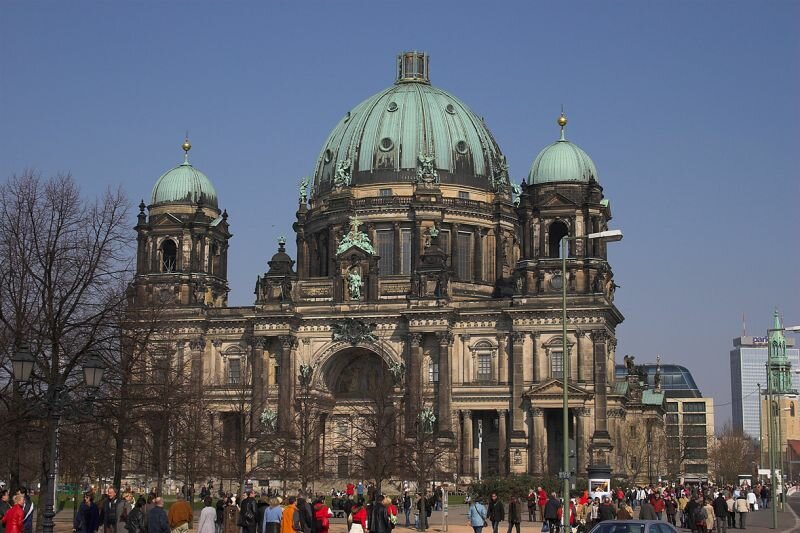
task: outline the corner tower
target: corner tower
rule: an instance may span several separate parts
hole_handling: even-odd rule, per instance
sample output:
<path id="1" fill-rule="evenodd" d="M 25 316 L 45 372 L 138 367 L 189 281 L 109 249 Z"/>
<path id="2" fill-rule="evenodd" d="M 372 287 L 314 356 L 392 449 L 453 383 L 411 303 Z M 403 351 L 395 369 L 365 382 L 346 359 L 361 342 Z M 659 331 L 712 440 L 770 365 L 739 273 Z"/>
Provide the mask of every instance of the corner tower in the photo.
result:
<path id="1" fill-rule="evenodd" d="M 228 286 L 227 281 L 227 260 L 228 242 L 231 237 L 227 220 L 227 211 L 220 212 L 216 192 L 208 177 L 190 164 L 188 154 L 192 146 L 186 138 L 182 146 L 184 153 L 184 162 L 163 174 L 153 187 L 150 206 L 140 203 L 137 226 L 137 261 L 134 285 L 134 304 L 138 306 L 165 305 L 223 307 L 227 305 Z"/>

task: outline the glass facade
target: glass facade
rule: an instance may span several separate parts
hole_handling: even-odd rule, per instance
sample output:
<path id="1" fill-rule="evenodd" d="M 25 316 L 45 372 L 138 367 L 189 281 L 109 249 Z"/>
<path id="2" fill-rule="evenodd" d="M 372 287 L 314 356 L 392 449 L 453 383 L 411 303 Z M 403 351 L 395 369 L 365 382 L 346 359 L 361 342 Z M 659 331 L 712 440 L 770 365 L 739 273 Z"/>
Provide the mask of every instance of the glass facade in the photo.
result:
<path id="1" fill-rule="evenodd" d="M 756 439 L 759 435 L 759 410 L 758 385 L 761 385 L 762 391 L 766 389 L 767 344 L 757 344 L 751 336 L 734 339 L 734 349 L 730 351 L 732 407 L 732 418 L 734 427 L 742 430 Z M 793 369 L 800 369 L 800 348 L 787 347 L 786 352 Z M 800 389 L 800 376 L 792 372 L 792 378 L 793 388 Z M 790 340 L 787 345 L 792 345 Z"/>
<path id="2" fill-rule="evenodd" d="M 661 366 L 661 387 L 667 398 L 701 398 L 702 396 L 689 370 L 682 366 L 678 365 L 665 364 Z M 649 387 L 654 389 L 657 365 L 653 364 L 638 365 L 644 367 L 646 374 Z M 623 365 L 616 365 L 615 372 L 617 380 L 624 380 L 627 373 L 627 368 Z"/>

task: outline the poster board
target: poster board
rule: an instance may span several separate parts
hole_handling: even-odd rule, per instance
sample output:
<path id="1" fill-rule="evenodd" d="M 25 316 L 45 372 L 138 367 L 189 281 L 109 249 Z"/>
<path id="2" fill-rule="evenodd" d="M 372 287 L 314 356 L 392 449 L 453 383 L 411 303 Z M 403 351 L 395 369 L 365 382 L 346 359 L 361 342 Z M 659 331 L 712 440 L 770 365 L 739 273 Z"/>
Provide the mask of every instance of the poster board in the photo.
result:
<path id="1" fill-rule="evenodd" d="M 591 478 L 589 481 L 589 497 L 593 499 L 596 497 L 600 498 L 602 502 L 603 497 L 611 495 L 610 484 L 610 478 Z"/>

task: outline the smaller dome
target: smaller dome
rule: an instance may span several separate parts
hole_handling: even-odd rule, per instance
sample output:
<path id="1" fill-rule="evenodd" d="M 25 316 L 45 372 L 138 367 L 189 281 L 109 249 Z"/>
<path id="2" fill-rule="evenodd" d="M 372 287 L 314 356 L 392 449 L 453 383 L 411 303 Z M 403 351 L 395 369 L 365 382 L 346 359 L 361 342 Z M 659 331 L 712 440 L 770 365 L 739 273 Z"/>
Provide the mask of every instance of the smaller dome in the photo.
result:
<path id="1" fill-rule="evenodd" d="M 562 129 L 561 138 L 541 151 L 533 162 L 528 177 L 528 183 L 533 184 L 559 182 L 588 182 L 592 179 L 598 180 L 596 167 L 588 154 L 576 145 L 566 140 L 564 133 L 564 128 L 567 119 L 562 115 L 558 122 Z"/>
<path id="2" fill-rule="evenodd" d="M 188 141 L 183 145 L 186 153 L 184 162 L 163 174 L 154 185 L 152 192 L 152 205 L 171 204 L 198 204 L 218 208 L 217 194 L 209 178 L 203 173 L 191 165 L 188 160 Z"/>

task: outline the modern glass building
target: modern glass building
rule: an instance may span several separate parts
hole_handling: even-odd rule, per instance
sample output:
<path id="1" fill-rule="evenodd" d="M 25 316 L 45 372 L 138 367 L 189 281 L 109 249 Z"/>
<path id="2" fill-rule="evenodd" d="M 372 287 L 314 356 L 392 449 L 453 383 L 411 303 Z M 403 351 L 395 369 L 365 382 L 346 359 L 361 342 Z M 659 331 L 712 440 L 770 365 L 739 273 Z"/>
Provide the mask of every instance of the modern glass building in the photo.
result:
<path id="1" fill-rule="evenodd" d="M 713 398 L 704 398 L 690 372 L 685 366 L 672 364 L 660 365 L 661 377 L 660 386 L 665 395 L 665 432 L 668 451 L 666 463 L 658 474 L 670 475 L 681 482 L 698 483 L 710 479 L 713 473 L 709 469 L 708 452 L 714 438 L 714 405 Z M 655 388 L 655 377 L 658 365 L 654 364 L 636 365 L 644 369 L 649 389 Z M 625 379 L 628 369 L 623 365 L 615 365 L 616 380 Z"/>
<path id="2" fill-rule="evenodd" d="M 666 398 L 700 398 L 702 396 L 689 370 L 682 366 L 671 364 L 665 364 L 661 366 L 661 388 L 665 393 Z M 636 367 L 642 366 L 646 372 L 648 388 L 655 388 L 655 377 L 657 366 L 656 364 L 643 364 Z M 623 365 L 616 365 L 615 372 L 617 380 L 624 380 L 627 373 L 627 368 Z"/>
<path id="3" fill-rule="evenodd" d="M 732 404 L 732 420 L 734 427 L 740 429 L 755 438 L 759 437 L 759 404 L 758 389 L 760 383 L 762 390 L 766 390 L 767 337 L 744 336 L 733 339 L 734 348 L 730 353 Z M 800 349 L 794 347 L 794 339 L 786 338 L 787 356 L 794 369 L 800 369 Z M 793 373 L 792 377 L 793 389 L 800 389 L 800 376 Z"/>

